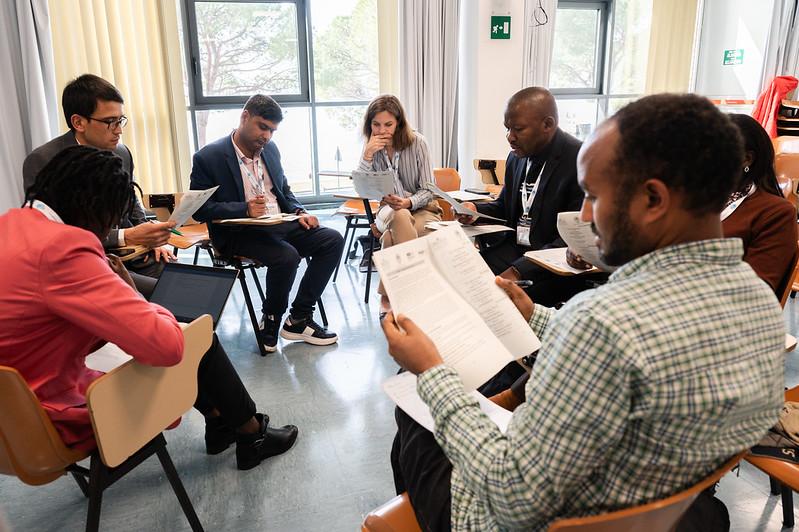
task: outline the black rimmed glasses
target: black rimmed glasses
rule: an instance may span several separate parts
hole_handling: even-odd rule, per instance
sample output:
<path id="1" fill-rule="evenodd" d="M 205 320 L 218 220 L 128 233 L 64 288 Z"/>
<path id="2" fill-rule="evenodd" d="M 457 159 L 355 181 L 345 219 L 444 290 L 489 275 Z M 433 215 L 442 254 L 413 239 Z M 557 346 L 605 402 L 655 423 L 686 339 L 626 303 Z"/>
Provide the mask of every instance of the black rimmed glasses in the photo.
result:
<path id="1" fill-rule="evenodd" d="M 91 121 L 92 120 L 106 124 L 106 125 L 109 130 L 113 130 L 117 128 L 124 128 L 128 122 L 128 118 L 123 115 L 118 118 L 114 117 L 99 119 L 91 117 L 84 117 Z"/>

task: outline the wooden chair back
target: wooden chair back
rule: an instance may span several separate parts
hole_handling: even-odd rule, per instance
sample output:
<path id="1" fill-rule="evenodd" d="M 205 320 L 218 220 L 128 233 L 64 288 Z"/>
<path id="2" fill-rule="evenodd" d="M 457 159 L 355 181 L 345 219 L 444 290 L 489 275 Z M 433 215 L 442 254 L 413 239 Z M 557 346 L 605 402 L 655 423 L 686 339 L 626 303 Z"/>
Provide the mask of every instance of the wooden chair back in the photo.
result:
<path id="1" fill-rule="evenodd" d="M 473 159 L 473 167 L 479 172 L 482 182 L 489 185 L 503 185 L 505 176 L 506 164 L 506 160 L 502 159 Z M 492 169 L 488 168 L 484 166 L 494 166 L 492 175 Z M 494 178 L 496 175 L 496 183 Z"/>
<path id="2" fill-rule="evenodd" d="M 456 170 L 452 168 L 434 168 L 433 173 L 436 186 L 445 192 L 460 190 L 461 180 L 460 176 Z M 443 212 L 442 216 L 442 220 L 454 221 L 454 215 L 450 205 L 443 200 L 439 199 L 438 202 Z"/>
<path id="3" fill-rule="evenodd" d="M 793 203 L 795 207 L 799 206 L 799 198 L 797 195 L 797 186 L 799 186 L 799 137 L 785 136 L 781 136 L 773 139 L 773 144 L 775 152 L 775 171 L 778 181 L 783 192 L 784 197 Z"/>
<path id="4" fill-rule="evenodd" d="M 191 408 L 197 397 L 197 370 L 200 360 L 212 343 L 213 325 L 210 315 L 203 315 L 184 327 L 184 351 L 182 361 L 172 367 L 152 367 L 131 360 L 111 371 L 90 385 L 87 394 L 87 402 L 98 448 L 103 463 L 110 467 L 119 465 L 150 441 Z"/>
<path id="5" fill-rule="evenodd" d="M 630 508 L 592 516 L 557 520 L 550 525 L 548 532 L 614 532 L 626 530 L 644 530 L 648 532 L 673 532 L 682 517 L 700 493 L 715 483 L 741 460 L 747 451 L 745 451 L 733 457 L 706 478 L 693 486 L 668 498 Z"/>
<path id="6" fill-rule="evenodd" d="M 0 365 L 0 446 L 0 473 L 16 476 L 25 483 L 31 485 L 40 485 L 48 483 L 65 474 L 66 467 L 88 456 L 87 452 L 74 450 L 65 446 L 61 438 L 35 395 L 17 369 Z"/>

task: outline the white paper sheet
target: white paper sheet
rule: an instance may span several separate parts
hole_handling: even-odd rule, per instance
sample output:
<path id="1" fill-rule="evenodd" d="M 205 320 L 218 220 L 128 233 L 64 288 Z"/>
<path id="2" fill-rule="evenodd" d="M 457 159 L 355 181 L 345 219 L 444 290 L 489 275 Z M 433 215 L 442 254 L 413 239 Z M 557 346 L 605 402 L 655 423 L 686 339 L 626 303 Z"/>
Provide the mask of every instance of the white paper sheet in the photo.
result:
<path id="1" fill-rule="evenodd" d="M 452 225 L 460 226 L 466 236 L 470 238 L 486 234 L 501 232 L 510 232 L 514 231 L 513 229 L 503 225 L 494 224 L 474 225 L 463 225 L 456 221 L 435 221 L 429 222 L 425 225 L 426 228 L 434 231 L 439 230 Z"/>
<path id="2" fill-rule="evenodd" d="M 560 235 L 572 251 L 577 254 L 585 261 L 608 273 L 616 269 L 607 265 L 602 262 L 599 255 L 599 251 L 596 245 L 595 235 L 591 229 L 591 222 L 584 222 L 580 220 L 580 212 L 562 212 L 558 214 L 557 223 L 557 228 Z"/>
<path id="3" fill-rule="evenodd" d="M 384 196 L 395 193 L 394 182 L 394 173 L 389 170 L 385 171 L 372 172 L 352 171 L 352 180 L 355 191 L 359 197 L 375 200 L 381 200 Z"/>
<path id="4" fill-rule="evenodd" d="M 375 254 L 375 263 L 395 313 L 407 315 L 429 336 L 438 349 L 445 363 L 458 372 L 467 390 L 472 391 L 485 382 L 509 362 L 532 353 L 540 347 L 540 342 L 508 297 L 495 283 L 494 276 L 469 240 L 458 227 L 450 226 L 425 237 L 387 248 Z"/>
<path id="5" fill-rule="evenodd" d="M 471 202 L 480 202 L 491 201 L 493 198 L 488 194 L 478 194 L 470 192 L 464 190 L 450 191 L 449 194 L 452 198 L 462 202 L 468 201 Z"/>
<path id="6" fill-rule="evenodd" d="M 477 218 L 483 218 L 503 222 L 505 222 L 505 220 L 479 213 L 480 212 L 473 211 L 461 205 L 458 201 L 448 194 L 432 183 L 429 183 L 425 186 L 436 195 L 450 204 L 454 212 L 458 214 L 470 216 Z"/>
<path id="7" fill-rule="evenodd" d="M 85 366 L 94 370 L 106 373 L 132 359 L 133 358 L 115 344 L 111 343 L 106 343 L 102 347 L 86 356 L 85 361 Z"/>
<path id="8" fill-rule="evenodd" d="M 388 378 L 382 385 L 384 391 L 394 403 L 413 419 L 429 431 L 434 432 L 434 420 L 427 405 L 422 400 L 416 391 L 417 377 L 409 372 L 405 372 Z M 481 409 L 498 427 L 502 433 L 506 432 L 512 416 L 511 412 L 495 404 L 477 391 L 473 391 L 469 394 L 478 400 Z"/>
<path id="9" fill-rule="evenodd" d="M 184 193 L 180 202 L 170 216 L 168 221 L 176 221 L 176 227 L 182 226 L 211 196 L 220 186 L 216 186 L 209 189 L 203 190 L 191 190 Z"/>

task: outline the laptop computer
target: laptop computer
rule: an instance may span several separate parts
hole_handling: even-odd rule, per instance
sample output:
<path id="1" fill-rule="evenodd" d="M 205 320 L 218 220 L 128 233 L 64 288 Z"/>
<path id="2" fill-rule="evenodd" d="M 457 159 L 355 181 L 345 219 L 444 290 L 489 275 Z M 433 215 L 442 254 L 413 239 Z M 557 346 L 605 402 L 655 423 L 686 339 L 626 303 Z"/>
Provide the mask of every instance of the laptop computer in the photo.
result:
<path id="1" fill-rule="evenodd" d="M 187 323 L 204 314 L 210 314 L 213 320 L 214 329 L 216 328 L 227 300 L 238 275 L 238 271 L 234 269 L 215 268 L 177 263 L 166 263 L 151 295 L 149 301 L 158 304 L 170 311 L 179 322 Z"/>

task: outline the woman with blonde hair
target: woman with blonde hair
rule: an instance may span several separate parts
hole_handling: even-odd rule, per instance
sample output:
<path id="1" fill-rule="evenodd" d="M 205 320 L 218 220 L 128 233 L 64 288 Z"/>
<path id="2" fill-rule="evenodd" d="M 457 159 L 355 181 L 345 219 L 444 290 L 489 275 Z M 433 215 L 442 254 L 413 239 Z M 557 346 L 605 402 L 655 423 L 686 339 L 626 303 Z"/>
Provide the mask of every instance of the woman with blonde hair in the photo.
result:
<path id="1" fill-rule="evenodd" d="M 363 132 L 366 142 L 358 169 L 362 171 L 382 171 L 389 170 L 394 173 L 394 193 L 383 196 L 380 208 L 375 218 L 375 225 L 373 229 L 380 238 L 384 248 L 416 238 L 430 232 L 424 227 L 428 222 L 441 220 L 442 211 L 432 193 L 425 186 L 433 181 L 432 165 L 426 140 L 408 124 L 403 107 L 394 95 L 381 95 L 371 101 L 366 112 L 363 125 Z M 384 307 L 388 304 L 381 282 L 378 290 Z"/>

